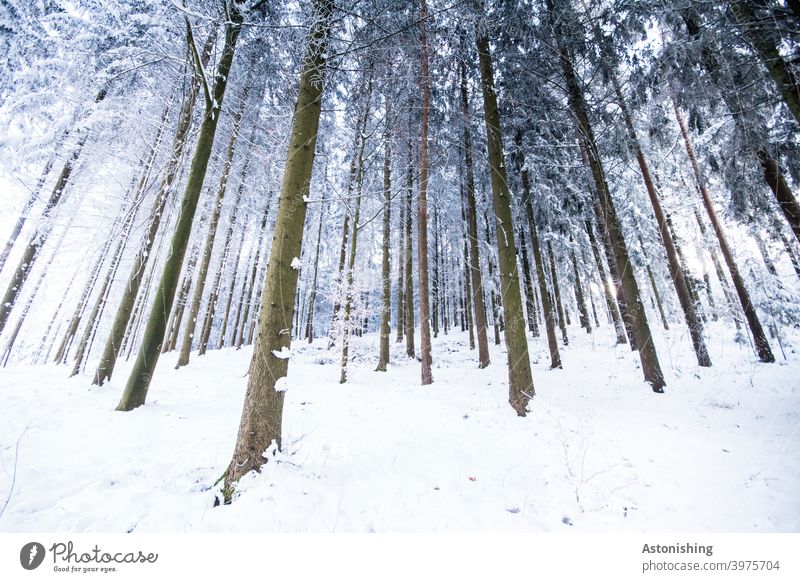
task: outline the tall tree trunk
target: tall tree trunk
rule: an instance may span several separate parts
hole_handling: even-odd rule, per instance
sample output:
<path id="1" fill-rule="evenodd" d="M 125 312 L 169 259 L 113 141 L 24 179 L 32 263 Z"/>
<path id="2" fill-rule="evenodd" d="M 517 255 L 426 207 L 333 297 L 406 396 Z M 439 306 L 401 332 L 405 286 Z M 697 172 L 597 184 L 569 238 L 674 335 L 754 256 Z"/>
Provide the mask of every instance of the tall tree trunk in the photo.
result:
<path id="1" fill-rule="evenodd" d="M 257 291 L 256 281 L 260 263 L 260 257 L 262 249 L 264 245 L 263 240 L 266 233 L 271 200 L 268 199 L 266 204 L 259 231 L 259 236 L 256 243 L 254 259 L 252 263 L 249 277 L 245 281 L 243 291 L 242 300 L 237 318 L 237 324 L 234 328 L 234 337 L 232 341 L 238 351 L 245 342 L 245 333 L 251 318 L 251 311 L 254 312 L 253 305 Z M 238 315 L 242 315 L 241 320 Z"/>
<path id="2" fill-rule="evenodd" d="M 319 212 L 317 237 L 314 262 L 314 269 L 313 273 L 305 333 L 305 337 L 310 345 L 313 341 L 314 337 L 314 319 L 316 312 L 316 304 L 318 281 L 319 262 L 323 221 L 325 214 L 325 206 L 322 204 Z M 326 183 L 327 181 L 327 167 L 326 169 Z"/>
<path id="3" fill-rule="evenodd" d="M 412 227 L 413 217 L 412 213 L 413 191 L 413 147 L 410 139 L 408 143 L 409 157 L 407 171 L 407 190 L 405 215 L 406 219 L 405 230 L 405 263 L 404 272 L 405 278 L 404 301 L 404 320 L 406 343 L 406 355 L 411 358 L 415 358 L 415 329 L 413 279 L 413 238 Z"/>
<path id="4" fill-rule="evenodd" d="M 284 355 L 290 346 L 291 336 L 282 332 L 287 321 L 291 321 L 297 286 L 297 271 L 291 267 L 291 260 L 301 254 L 306 207 L 303 197 L 307 195 L 313 166 L 322 95 L 327 43 L 333 4 L 332 0 L 313 0 L 314 11 L 308 48 L 305 56 L 291 133 L 291 139 L 284 174 L 272 248 L 270 253 L 259 321 L 259 331 L 251 363 L 241 421 L 232 460 L 226 473 L 223 492 L 226 502 L 231 502 L 234 484 L 250 470 L 259 470 L 266 459 L 264 453 L 273 441 L 280 448 L 285 387 L 279 384 L 287 376 L 288 360 Z"/>
<path id="5" fill-rule="evenodd" d="M 401 199 L 399 204 L 400 210 L 398 225 L 398 238 L 397 255 L 398 273 L 396 287 L 397 287 L 396 336 L 395 342 L 400 343 L 403 341 L 404 331 L 405 298 L 403 289 L 405 282 L 404 268 L 405 264 L 405 242 L 404 237 L 406 220 L 405 217 L 405 205 Z"/>
<path id="6" fill-rule="evenodd" d="M 391 330 L 390 326 L 391 312 L 391 259 L 390 254 L 391 232 L 391 125 L 391 100 L 386 97 L 386 124 L 384 138 L 383 186 L 384 190 L 383 219 L 382 269 L 381 284 L 382 289 L 381 306 L 380 334 L 379 360 L 375 371 L 386 371 L 390 356 L 390 340 Z"/>
<path id="7" fill-rule="evenodd" d="M 434 238 L 433 251 L 434 255 L 433 266 L 432 297 L 432 318 L 433 338 L 438 337 L 439 329 L 440 290 L 439 254 L 440 242 L 440 226 L 438 206 L 434 205 Z"/>
<path id="8" fill-rule="evenodd" d="M 199 81 L 196 74 L 182 105 L 171 147 L 171 153 L 150 216 L 148 230 L 131 267 L 126 285 L 93 379 L 93 384 L 101 385 L 112 376 L 115 365 L 136 309 L 137 298 L 152 249 L 156 239 L 161 221 L 171 189 L 179 170 L 192 123 L 192 115 L 200 88 Z M 204 65 L 208 62 L 216 37 L 216 27 L 206 39 L 201 58 Z"/>
<path id="9" fill-rule="evenodd" d="M 494 262 L 491 253 L 487 257 L 488 274 L 490 282 L 490 303 L 492 314 L 492 320 L 494 335 L 494 341 L 495 345 L 500 345 L 501 341 L 500 332 L 500 319 L 498 299 L 495 289 L 498 287 L 494 272 Z M 488 215 L 488 213 L 484 213 L 485 229 L 485 239 L 487 245 L 491 245 L 492 241 L 491 230 Z"/>
<path id="10" fill-rule="evenodd" d="M 533 252 L 544 319 L 545 329 L 548 341 L 551 363 L 551 369 L 562 368 L 559 349 L 556 337 L 554 317 L 554 312 L 547 286 L 544 263 L 534 214 L 528 169 L 522 169 L 518 168 L 521 175 L 526 216 L 531 237 L 531 244 Z"/>
<path id="11" fill-rule="evenodd" d="M 579 313 L 579 321 L 581 326 L 585 329 L 587 333 L 591 333 L 592 329 L 584 294 L 576 256 L 574 250 L 571 250 L 572 263 L 573 267 L 575 292 Z"/>
<path id="12" fill-rule="evenodd" d="M 686 123 L 673 95 L 673 106 L 681 131 L 686 149 L 703 203 L 717 237 L 721 251 L 725 260 L 755 343 L 755 350 L 761 362 L 770 363 L 775 361 L 774 357 L 744 282 L 727 241 L 724 231 L 713 206 L 713 202 L 698 164 Z"/>
<path id="13" fill-rule="evenodd" d="M 357 156 L 356 188 L 355 205 L 352 222 L 352 232 L 350 238 L 350 248 L 346 276 L 345 301 L 343 314 L 342 343 L 342 351 L 340 383 L 345 383 L 347 379 L 347 369 L 349 358 L 349 343 L 350 339 L 351 315 L 354 299 L 354 273 L 357 249 L 361 204 L 363 192 L 364 164 L 364 154 L 366 142 L 366 128 L 369 117 L 373 83 L 372 82 L 372 68 L 367 73 L 366 93 L 363 114 L 359 124 L 360 129 L 359 134 L 360 138 Z"/>
<path id="14" fill-rule="evenodd" d="M 674 240 L 668 227 L 666 216 L 662 208 L 659 194 L 651 177 L 649 166 L 646 160 L 616 73 L 612 71 L 612 81 L 618 104 L 622 112 L 628 135 L 634 147 L 641 174 L 658 224 L 660 237 L 667 256 L 670 276 L 683 311 L 697 361 L 700 367 L 711 367 L 711 362 L 703 336 L 703 325 L 697 309 L 697 303 L 692 301 L 684 270 L 680 263 Z M 654 285 L 654 290 L 664 326 L 668 329 L 667 321 L 664 316 L 657 290 Z M 648 262 L 647 269 L 651 269 Z"/>
<path id="15" fill-rule="evenodd" d="M 518 230 L 522 268 L 526 310 L 529 331 L 531 331 L 534 337 L 538 337 L 539 333 L 534 304 L 535 300 L 528 256 L 527 245 L 523 230 L 520 226 Z"/>
<path id="16" fill-rule="evenodd" d="M 760 19 L 756 13 L 755 6 L 756 2 L 749 0 L 739 0 L 728 3 L 736 21 L 757 55 L 769 72 L 776 85 L 777 89 L 796 121 L 800 124 L 800 85 L 791 67 L 781 55 L 778 49 L 781 40 L 773 27 L 766 25 L 764 19 Z"/>
<path id="17" fill-rule="evenodd" d="M 608 187 L 604 171 L 588 116 L 588 112 L 583 93 L 568 53 L 564 45 L 566 32 L 563 18 L 558 20 L 556 35 L 560 63 L 566 82 L 570 107 L 577 123 L 578 132 L 585 145 L 602 216 L 605 220 L 606 230 L 611 241 L 621 276 L 622 291 L 631 321 L 633 334 L 639 351 L 644 378 L 656 393 L 663 392 L 665 381 L 652 338 L 650 328 L 630 261 L 626 244 Z M 547 0 L 548 11 L 555 21 L 556 12 L 553 0 Z"/>
<path id="18" fill-rule="evenodd" d="M 421 119 L 420 172 L 418 207 L 418 257 L 419 279 L 420 337 L 421 363 L 421 385 L 427 385 L 433 383 L 432 366 L 429 294 L 428 274 L 427 199 L 428 177 L 428 141 L 430 106 L 430 85 L 426 23 L 428 16 L 426 0 L 421 0 L 419 25 L 420 29 L 422 103 Z"/>
<path id="19" fill-rule="evenodd" d="M 188 314 L 179 356 L 176 365 L 176 369 L 189 364 L 190 354 L 197 325 L 197 318 L 199 313 L 212 254 L 219 220 L 226 191 L 234 154 L 249 91 L 250 75 L 248 74 L 242 93 L 238 110 L 234 116 L 232 132 L 226 150 L 226 156 L 221 173 L 220 181 L 209 220 L 208 232 L 195 282 L 194 292 Z"/>
<path id="20" fill-rule="evenodd" d="M 547 251 L 549 259 L 551 278 L 559 324 L 562 335 L 562 341 L 565 346 L 569 345 L 565 319 L 565 315 L 562 302 L 558 275 L 552 247 L 551 240 L 547 239 Z"/>
<path id="21" fill-rule="evenodd" d="M 482 278 L 477 225 L 477 208 L 475 196 L 475 188 L 472 147 L 467 70 L 466 61 L 462 59 L 460 63 L 460 100 L 463 126 L 462 137 L 465 161 L 466 195 L 467 237 L 469 244 L 469 268 L 471 273 L 472 289 L 472 300 L 475 316 L 475 322 L 478 350 L 479 368 L 484 368 L 491 363 L 488 347 L 486 310 L 484 300 L 484 291 Z M 462 38 L 462 45 L 466 45 L 466 40 Z"/>
<path id="22" fill-rule="evenodd" d="M 499 110 L 494 87 L 493 70 L 488 37 L 483 33 L 479 33 L 477 38 L 488 147 L 488 159 L 490 167 L 496 225 L 496 234 L 500 271 L 500 276 L 504 318 L 506 322 L 505 339 L 508 356 L 509 402 L 519 416 L 526 416 L 528 402 L 534 395 L 534 391 L 520 290 L 509 187 L 504 156 Z"/>
<path id="23" fill-rule="evenodd" d="M 205 86 L 206 111 L 198 134 L 198 138 L 181 206 L 181 210 L 171 242 L 171 253 L 166 259 L 139 351 L 124 392 L 117 407 L 121 411 L 129 411 L 145 403 L 147 393 L 159 356 L 165 333 L 168 313 L 173 303 L 183 260 L 191 233 L 193 220 L 199 196 L 203 186 L 225 92 L 231 69 L 243 17 L 237 4 L 228 4 L 228 20 L 226 24 L 225 42 L 213 88 Z M 197 68 L 202 68 L 199 55 L 195 55 Z M 189 29 L 188 34 L 190 44 L 195 46 Z"/>

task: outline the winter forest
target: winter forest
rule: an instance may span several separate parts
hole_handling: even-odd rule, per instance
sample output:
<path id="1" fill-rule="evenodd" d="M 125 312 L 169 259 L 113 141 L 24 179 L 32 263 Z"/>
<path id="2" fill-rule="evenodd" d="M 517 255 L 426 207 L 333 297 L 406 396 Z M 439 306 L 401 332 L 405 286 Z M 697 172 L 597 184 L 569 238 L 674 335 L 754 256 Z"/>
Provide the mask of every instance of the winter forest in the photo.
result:
<path id="1" fill-rule="evenodd" d="M 296 0 L 1 0 L 0 16 L 0 531 L 674 531 L 799 532 L 800 518 L 800 3 L 796 0 Z"/>

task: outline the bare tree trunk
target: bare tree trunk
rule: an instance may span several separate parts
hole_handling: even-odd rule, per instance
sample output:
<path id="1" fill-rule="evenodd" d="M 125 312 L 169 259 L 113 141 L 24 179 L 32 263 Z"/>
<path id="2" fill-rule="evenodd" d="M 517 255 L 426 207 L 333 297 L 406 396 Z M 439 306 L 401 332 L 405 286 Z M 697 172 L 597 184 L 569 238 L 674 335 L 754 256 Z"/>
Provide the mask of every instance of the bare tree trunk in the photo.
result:
<path id="1" fill-rule="evenodd" d="M 495 345 L 500 345 L 501 341 L 500 332 L 500 318 L 498 302 L 498 298 L 495 290 L 497 287 L 497 281 L 494 274 L 494 265 L 493 258 L 490 254 L 487 258 L 489 278 L 491 282 L 490 295 L 490 302 L 492 314 L 492 319 L 494 334 L 494 341 Z M 492 240 L 488 214 L 484 214 L 486 244 L 491 245 Z"/>
<path id="2" fill-rule="evenodd" d="M 405 205 L 401 199 L 399 204 L 400 210 L 398 225 L 398 234 L 397 261 L 398 267 L 397 286 L 396 337 L 395 343 L 400 343 L 403 341 L 404 329 L 405 298 L 403 289 L 405 282 L 404 268 L 405 264 L 405 242 L 404 237 L 406 220 L 405 217 Z"/>
<path id="3" fill-rule="evenodd" d="M 355 205 L 353 217 L 352 232 L 350 238 L 350 249 L 346 275 L 345 301 L 343 315 L 341 372 L 339 383 L 345 383 L 347 379 L 347 367 L 349 359 L 350 319 L 353 303 L 353 291 L 355 262 L 356 258 L 361 204 L 363 189 L 364 165 L 364 154 L 366 142 L 366 128 L 369 117 L 371 96 L 372 96 L 372 68 L 367 73 L 368 77 L 363 114 L 359 125 L 360 129 L 359 134 L 360 138 L 357 156 L 356 188 Z"/>
<path id="4" fill-rule="evenodd" d="M 715 249 L 710 242 L 708 237 L 706 228 L 700 215 L 699 211 L 695 207 L 694 215 L 702 236 L 704 242 L 708 250 L 718 279 L 728 306 L 728 308 L 737 330 L 741 329 L 741 324 L 738 309 L 736 305 L 736 299 L 723 270 Z"/>
<path id="5" fill-rule="evenodd" d="M 586 304 L 582 285 L 576 256 L 574 250 L 570 250 L 571 254 L 575 281 L 574 282 L 575 292 L 579 313 L 579 321 L 581 326 L 585 329 L 587 333 L 591 333 L 592 329 Z"/>
<path id="6" fill-rule="evenodd" d="M 192 122 L 192 115 L 200 87 L 196 75 L 182 105 L 171 149 L 171 154 L 152 209 L 147 233 L 133 262 L 122 298 L 94 376 L 93 384 L 101 385 L 112 376 L 118 355 L 122 352 L 122 346 L 131 323 L 133 314 L 136 308 L 137 298 L 148 260 L 157 236 L 160 224 L 171 189 L 179 170 Z M 207 65 L 216 37 L 215 28 L 206 39 L 201 60 Z"/>
<path id="7" fill-rule="evenodd" d="M 638 240 L 645 263 L 646 270 L 651 286 L 656 306 L 663 326 L 665 330 L 669 330 L 669 324 L 663 308 L 655 277 L 652 270 L 641 235 L 637 233 Z"/>
<path id="8" fill-rule="evenodd" d="M 559 326 L 562 334 L 562 341 L 565 346 L 569 345 L 563 306 L 561 298 L 560 288 L 557 270 L 551 243 L 550 238 L 547 241 L 547 249 L 550 265 L 551 281 L 553 287 Z"/>
<path id="9" fill-rule="evenodd" d="M 307 317 L 305 336 L 309 344 L 313 343 L 314 335 L 314 319 L 316 311 L 316 303 L 318 280 L 318 272 L 323 218 L 325 215 L 325 208 L 323 203 L 320 208 L 319 216 L 318 233 L 315 252 L 314 267 Z M 327 167 L 326 169 L 326 177 L 327 175 Z"/>
<path id="10" fill-rule="evenodd" d="M 413 147 L 410 139 L 408 143 L 409 156 L 407 172 L 407 190 L 405 215 L 406 219 L 405 230 L 405 266 L 404 271 L 405 279 L 404 302 L 404 320 L 406 343 L 406 355 L 411 358 L 415 358 L 415 327 L 413 291 L 413 240 L 412 225 L 413 217 L 412 213 L 413 191 Z"/>
<path id="11" fill-rule="evenodd" d="M 430 105 L 430 86 L 426 21 L 428 16 L 426 0 L 421 0 L 419 25 L 420 29 L 422 104 L 421 119 L 420 172 L 418 207 L 418 258 L 419 280 L 420 336 L 421 364 L 421 380 L 423 386 L 433 383 L 432 366 L 429 294 L 428 274 L 427 201 L 428 175 L 428 140 Z"/>
<path id="12" fill-rule="evenodd" d="M 390 254 L 391 232 L 391 121 L 391 102 L 389 98 L 385 98 L 386 106 L 386 124 L 384 138 L 384 154 L 383 177 L 384 196 L 383 213 L 382 275 L 381 280 L 382 286 L 379 359 L 376 371 L 386 371 L 390 356 L 390 340 L 391 330 L 390 326 L 391 312 L 391 259 Z"/>
<path id="13" fill-rule="evenodd" d="M 484 301 L 484 291 L 482 278 L 477 225 L 477 209 L 475 191 L 470 116 L 467 71 L 466 61 L 462 59 L 460 63 L 460 90 L 461 112 L 464 118 L 462 137 L 465 160 L 466 195 L 467 235 L 469 246 L 469 269 L 471 273 L 472 287 L 472 302 L 475 314 L 475 322 L 479 360 L 479 368 L 484 368 L 491 363 L 488 347 L 486 311 Z M 466 46 L 466 40 L 462 38 L 462 44 Z"/>
<path id="14" fill-rule="evenodd" d="M 618 345 L 627 343 L 627 339 L 625 329 L 620 312 L 619 312 L 615 294 L 612 288 L 601 257 L 591 221 L 586 218 L 585 225 L 586 231 L 588 236 L 594 259 L 600 277 L 606 303 L 610 318 L 614 326 L 616 334 L 616 342 Z"/>
<path id="15" fill-rule="evenodd" d="M 258 471 L 267 458 L 263 455 L 272 442 L 281 448 L 282 417 L 285 388 L 279 384 L 288 373 L 288 360 L 285 355 L 290 346 L 291 336 L 282 332 L 286 321 L 291 321 L 297 287 L 297 271 L 291 267 L 292 258 L 301 255 L 303 226 L 307 207 L 302 199 L 308 192 L 313 165 L 321 105 L 326 48 L 333 4 L 331 0 L 314 0 L 310 39 L 304 62 L 291 133 L 291 140 L 284 174 L 272 248 L 270 254 L 259 322 L 259 331 L 251 363 L 241 421 L 232 460 L 226 472 L 223 493 L 226 502 L 231 502 L 235 483 L 250 470 Z"/>
<path id="16" fill-rule="evenodd" d="M 234 116 L 232 132 L 227 147 L 225 160 L 221 173 L 220 181 L 209 221 L 208 231 L 196 278 L 194 292 L 188 314 L 179 356 L 176 365 L 176 369 L 188 364 L 197 325 L 197 318 L 199 313 L 216 235 L 217 228 L 226 191 L 234 154 L 249 91 L 250 75 L 248 74 L 242 93 L 238 110 Z"/>
<path id="17" fill-rule="evenodd" d="M 497 243 L 504 318 L 506 322 L 505 339 L 508 356 L 509 402 L 519 416 L 526 416 L 528 402 L 534 395 L 534 391 L 520 291 L 513 223 L 500 120 L 500 115 L 494 87 L 493 70 L 488 37 L 480 32 L 477 39 L 488 146 L 488 159 L 491 172 Z"/>
<path id="18" fill-rule="evenodd" d="M 171 253 L 166 260 L 139 351 L 124 392 L 116 410 L 129 411 L 144 404 L 154 370 L 158 361 L 165 334 L 167 314 L 173 303 L 182 264 L 191 232 L 193 220 L 199 196 L 203 186 L 227 84 L 243 17 L 237 4 L 230 4 L 228 8 L 225 42 L 213 87 L 205 87 L 206 110 L 198 135 L 198 139 L 181 206 L 181 210 L 171 242 Z M 198 69 L 202 67 L 199 55 L 195 55 Z M 194 45 L 193 39 L 188 33 L 189 41 Z"/>
<path id="19" fill-rule="evenodd" d="M 692 301 L 684 270 L 680 263 L 676 246 L 667 223 L 667 218 L 662 208 L 659 194 L 651 177 L 650 170 L 641 148 L 638 136 L 636 131 L 616 74 L 612 71 L 612 81 L 616 95 L 618 104 L 622 112 L 629 137 L 635 149 L 638 164 L 659 228 L 660 237 L 667 256 L 670 276 L 683 311 L 697 361 L 700 367 L 711 367 L 711 362 L 703 336 L 703 326 L 698 310 L 698 304 Z M 667 320 L 664 315 L 657 289 L 654 284 L 654 290 L 664 326 L 668 330 Z M 648 272 L 653 281 L 652 272 Z M 651 271 L 648 263 L 647 269 Z"/>
<path id="20" fill-rule="evenodd" d="M 723 229 L 714 209 L 712 200 L 699 167 L 685 121 L 676 101 L 673 95 L 673 106 L 682 134 L 687 152 L 704 205 L 718 240 L 722 254 L 725 260 L 755 343 L 755 350 L 761 362 L 770 363 L 775 361 L 774 357 L 744 282 L 729 246 Z"/>

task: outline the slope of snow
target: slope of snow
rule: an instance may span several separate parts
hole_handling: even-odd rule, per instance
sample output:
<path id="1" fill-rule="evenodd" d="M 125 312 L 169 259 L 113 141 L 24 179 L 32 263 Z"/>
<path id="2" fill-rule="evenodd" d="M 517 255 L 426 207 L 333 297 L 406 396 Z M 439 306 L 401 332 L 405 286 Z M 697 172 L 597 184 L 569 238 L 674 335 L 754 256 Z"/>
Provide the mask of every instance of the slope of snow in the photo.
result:
<path id="1" fill-rule="evenodd" d="M 264 469 L 241 480 L 233 505 L 213 507 L 215 483 L 228 464 L 237 431 L 251 350 L 228 350 L 193 356 L 190 366 L 174 371 L 175 354 L 162 357 L 145 406 L 129 413 L 113 412 L 130 366 L 121 364 L 112 383 L 91 389 L 88 377 L 66 378 L 67 368 L 21 366 L 0 370 L 0 493 L 0 531 L 348 531 L 352 532 L 509 531 L 800 531 L 800 361 L 784 339 L 788 359 L 772 365 L 756 364 L 749 346 L 735 343 L 731 333 L 718 326 L 710 332 L 711 370 L 696 367 L 685 335 L 675 332 L 657 345 L 668 380 L 667 393 L 656 396 L 641 380 L 637 360 L 626 346 L 614 347 L 608 325 L 590 336 L 572 327 L 569 347 L 563 349 L 564 370 L 549 371 L 545 341 L 530 340 L 537 395 L 526 418 L 518 418 L 508 404 L 504 347 L 492 346 L 492 366 L 480 371 L 463 332 L 434 339 L 434 385 L 419 386 L 419 363 L 406 359 L 401 345 L 392 343 L 392 365 L 387 373 L 376 372 L 377 336 L 354 337 L 348 385 L 338 385 L 338 350 L 325 350 L 324 342 L 293 342 L 284 419 L 284 447 Z"/>

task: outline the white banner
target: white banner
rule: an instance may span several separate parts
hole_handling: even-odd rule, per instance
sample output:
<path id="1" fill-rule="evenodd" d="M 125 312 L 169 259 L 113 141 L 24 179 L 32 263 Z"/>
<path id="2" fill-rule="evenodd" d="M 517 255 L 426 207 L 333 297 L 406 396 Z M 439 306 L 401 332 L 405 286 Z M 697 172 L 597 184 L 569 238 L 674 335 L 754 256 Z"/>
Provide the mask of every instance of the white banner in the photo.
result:
<path id="1" fill-rule="evenodd" d="M 219 534 L 209 535 L 173 534 L 0 534 L 0 581 L 77 580 L 81 581 L 204 580 L 242 580 L 244 576 L 255 576 L 257 580 L 428 581 L 605 580 L 780 581 L 800 581 L 800 534 L 430 534 L 294 534 Z"/>

